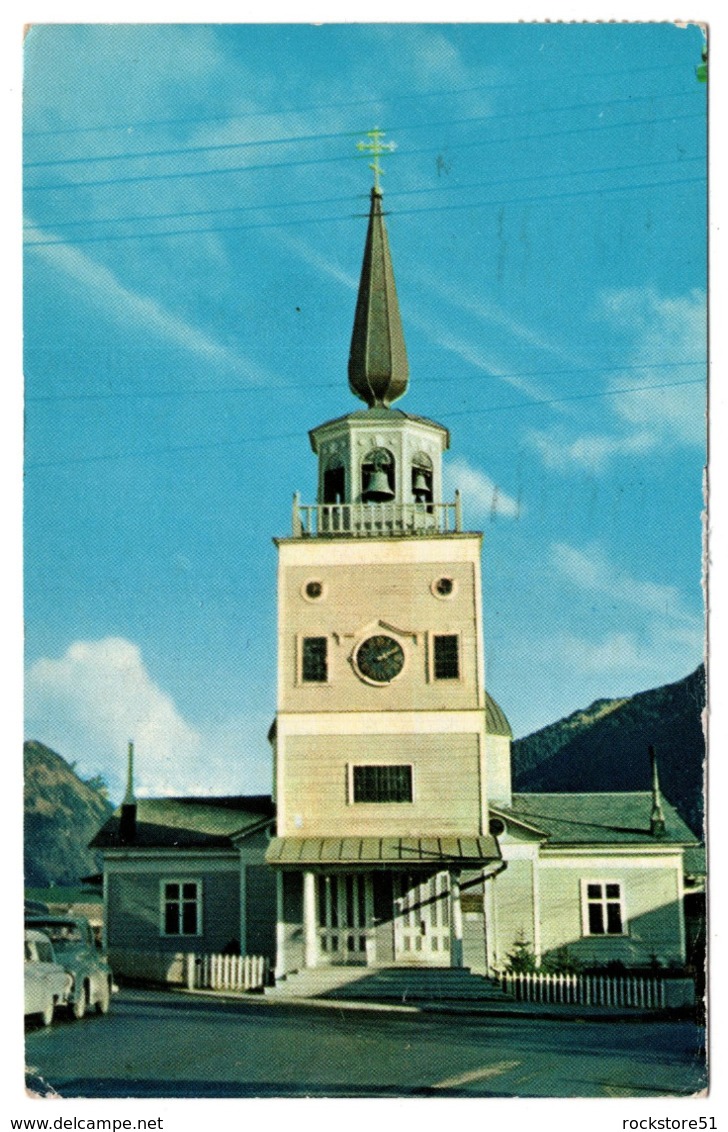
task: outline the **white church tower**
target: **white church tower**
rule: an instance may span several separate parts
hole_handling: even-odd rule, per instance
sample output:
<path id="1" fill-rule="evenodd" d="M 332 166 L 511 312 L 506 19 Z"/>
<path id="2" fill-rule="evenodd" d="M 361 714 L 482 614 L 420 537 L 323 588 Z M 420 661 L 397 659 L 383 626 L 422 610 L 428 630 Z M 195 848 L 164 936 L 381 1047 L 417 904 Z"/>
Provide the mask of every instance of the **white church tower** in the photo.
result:
<path id="1" fill-rule="evenodd" d="M 408 365 L 379 186 L 374 183 L 349 360 L 349 387 L 368 407 L 314 427 L 309 437 L 318 461 L 317 503 L 294 501 L 292 537 L 278 539 L 278 698 L 274 735 L 277 830 L 267 856 L 278 877 L 277 974 L 330 964 L 482 966 L 484 953 L 483 893 L 487 876 L 501 867 L 499 847 L 489 830 L 489 750 L 497 802 L 510 803 L 509 727 L 485 692 L 481 596 L 481 533 L 463 530 L 459 497 L 443 500 L 442 461 L 451 437 L 439 423 L 390 407 L 408 388 Z M 486 740 L 486 715 L 495 721 L 501 737 Z M 478 914 L 463 918 L 461 890 Z"/>

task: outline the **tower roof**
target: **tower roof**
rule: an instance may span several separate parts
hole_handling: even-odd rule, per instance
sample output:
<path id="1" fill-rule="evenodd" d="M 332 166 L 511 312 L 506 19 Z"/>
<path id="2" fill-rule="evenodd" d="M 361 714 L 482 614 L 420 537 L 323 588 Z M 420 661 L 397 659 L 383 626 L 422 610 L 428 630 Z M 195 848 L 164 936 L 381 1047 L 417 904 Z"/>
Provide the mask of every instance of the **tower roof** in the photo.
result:
<path id="1" fill-rule="evenodd" d="M 350 389 L 371 408 L 388 406 L 405 393 L 408 382 L 408 366 L 388 239 L 382 211 L 382 192 L 376 185 L 371 191 L 371 206 L 352 336 L 348 369 Z"/>
<path id="2" fill-rule="evenodd" d="M 319 437 L 333 426 L 356 426 L 362 423 L 371 425 L 380 424 L 385 426 L 392 425 L 403 425 L 407 422 L 412 422 L 438 431 L 443 437 L 443 448 L 447 450 L 450 446 L 450 433 L 446 427 L 428 418 L 403 412 L 402 410 L 378 407 L 357 411 L 326 421 L 309 431 L 309 436 L 312 449 L 317 454 L 319 450 Z"/>
<path id="3" fill-rule="evenodd" d="M 492 735 L 505 736 L 512 739 L 512 730 L 506 716 L 501 708 L 486 690 L 486 730 L 488 734 Z"/>

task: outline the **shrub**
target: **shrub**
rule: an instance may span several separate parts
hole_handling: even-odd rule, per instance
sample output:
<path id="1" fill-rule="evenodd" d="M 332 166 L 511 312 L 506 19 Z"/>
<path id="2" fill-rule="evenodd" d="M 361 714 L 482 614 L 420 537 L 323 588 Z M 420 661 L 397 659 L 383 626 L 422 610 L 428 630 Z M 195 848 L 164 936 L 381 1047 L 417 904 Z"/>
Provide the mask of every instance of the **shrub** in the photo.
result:
<path id="1" fill-rule="evenodd" d="M 506 970 L 515 973 L 528 973 L 536 970 L 537 966 L 531 943 L 525 939 L 524 933 L 520 932 L 514 941 L 513 950 L 506 955 Z"/>
<path id="2" fill-rule="evenodd" d="M 542 970 L 549 973 L 558 974 L 577 974 L 581 972 L 583 968 L 581 961 L 569 950 L 568 946 L 564 945 L 546 955 L 542 962 Z"/>

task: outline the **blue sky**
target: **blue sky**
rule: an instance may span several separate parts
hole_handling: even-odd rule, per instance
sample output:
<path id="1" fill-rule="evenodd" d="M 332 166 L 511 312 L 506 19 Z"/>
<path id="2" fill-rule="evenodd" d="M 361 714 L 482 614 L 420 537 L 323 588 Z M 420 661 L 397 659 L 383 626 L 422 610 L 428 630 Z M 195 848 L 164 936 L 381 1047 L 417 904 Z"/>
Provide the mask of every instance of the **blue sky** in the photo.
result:
<path id="1" fill-rule="evenodd" d="M 26 639 L 27 736 L 47 742 L 88 774 L 102 773 L 118 794 L 127 738 L 136 740 L 141 790 L 261 792 L 271 783 L 266 733 L 275 709 L 275 552 L 271 538 L 289 533 L 291 492 L 313 501 L 316 467 L 306 434 L 313 425 L 358 407 L 347 390 L 346 367 L 371 176 L 355 142 L 377 124 L 398 144 L 383 176 L 389 231 L 410 363 L 410 389 L 398 407 L 449 426 L 448 491 L 461 487 L 467 526 L 484 530 L 484 603 L 488 686 L 520 736 L 602 696 L 625 695 L 687 675 L 702 658 L 701 515 L 705 456 L 706 88 L 694 79 L 703 39 L 696 26 L 598 25 L 38 26 L 26 39 L 25 109 Z"/>

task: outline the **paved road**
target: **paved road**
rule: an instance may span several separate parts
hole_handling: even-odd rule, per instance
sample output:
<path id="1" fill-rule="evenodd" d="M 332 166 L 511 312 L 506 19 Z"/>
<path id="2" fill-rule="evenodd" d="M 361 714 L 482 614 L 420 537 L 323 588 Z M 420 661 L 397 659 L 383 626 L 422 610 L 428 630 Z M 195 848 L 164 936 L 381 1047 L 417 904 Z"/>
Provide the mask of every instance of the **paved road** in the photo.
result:
<path id="1" fill-rule="evenodd" d="M 48 1030 L 29 1030 L 26 1037 L 28 1067 L 63 1097 L 70 1097 L 419 1096 L 489 1096 L 616 1097 L 689 1095 L 705 1087 L 701 1029 L 691 1022 L 558 1022 L 534 1019 L 357 1012 L 186 997 L 166 992 L 127 990 L 115 997 L 112 1013 L 105 1018 L 89 1016 L 81 1022 L 61 1021 Z"/>

